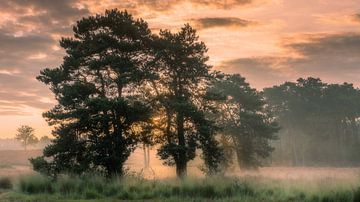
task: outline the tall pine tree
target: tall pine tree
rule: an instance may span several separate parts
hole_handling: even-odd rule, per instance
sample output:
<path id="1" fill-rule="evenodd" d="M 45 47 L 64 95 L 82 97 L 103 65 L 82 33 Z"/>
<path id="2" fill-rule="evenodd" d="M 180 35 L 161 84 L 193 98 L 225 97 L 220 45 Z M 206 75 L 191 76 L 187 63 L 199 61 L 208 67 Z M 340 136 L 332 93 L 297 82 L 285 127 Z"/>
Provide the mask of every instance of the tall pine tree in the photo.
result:
<path id="1" fill-rule="evenodd" d="M 261 161 L 270 155 L 273 150 L 270 141 L 276 139 L 276 133 L 279 129 L 278 125 L 271 114 L 267 109 L 267 106 L 261 93 L 250 87 L 243 77 L 238 74 L 230 75 L 219 73 L 212 90 L 217 93 L 221 94 L 226 100 L 219 102 L 218 108 L 221 112 L 221 116 L 218 117 L 218 120 L 222 126 L 222 141 L 230 151 L 225 153 L 231 154 L 236 153 L 237 161 L 240 168 L 247 169 L 256 168 L 261 165 Z"/>
<path id="2" fill-rule="evenodd" d="M 156 140 L 161 146 L 158 151 L 158 155 L 164 160 L 167 165 L 176 165 L 176 175 L 181 178 L 185 177 L 187 173 L 187 162 L 195 158 L 197 148 L 202 150 L 202 154 L 205 164 L 205 169 L 207 173 L 213 173 L 218 171 L 222 157 L 222 153 L 215 138 L 215 134 L 217 129 L 213 122 L 206 117 L 206 92 L 211 76 L 209 73 L 211 67 L 205 64 L 208 59 L 205 55 L 207 49 L 204 43 L 199 41 L 195 31 L 190 25 L 186 25 L 177 33 L 172 33 L 167 30 L 161 31 L 159 36 L 154 41 L 154 54 L 155 58 L 154 62 L 159 78 L 155 81 L 151 83 L 150 97 L 152 97 L 155 110 L 158 113 L 154 115 L 155 123 L 158 133 Z"/>
<path id="3" fill-rule="evenodd" d="M 116 10 L 107 10 L 104 15 L 91 16 L 78 21 L 74 27 L 74 38 L 63 38 L 59 44 L 65 49 L 67 54 L 64 58 L 63 64 L 55 69 L 43 69 L 37 79 L 50 86 L 58 103 L 53 109 L 43 114 L 49 124 L 55 126 L 53 133 L 55 137 L 51 144 L 44 149 L 44 156 L 31 160 L 35 169 L 52 174 L 67 172 L 81 173 L 91 170 L 103 172 L 109 175 L 123 175 L 123 165 L 139 140 L 139 135 L 143 130 L 142 126 L 147 124 L 151 115 L 149 106 L 144 103 L 140 97 L 139 86 L 143 85 L 145 81 L 153 78 L 146 65 L 152 58 L 147 50 L 147 45 L 151 37 L 151 33 L 146 22 L 140 19 L 135 20 L 129 13 Z"/>

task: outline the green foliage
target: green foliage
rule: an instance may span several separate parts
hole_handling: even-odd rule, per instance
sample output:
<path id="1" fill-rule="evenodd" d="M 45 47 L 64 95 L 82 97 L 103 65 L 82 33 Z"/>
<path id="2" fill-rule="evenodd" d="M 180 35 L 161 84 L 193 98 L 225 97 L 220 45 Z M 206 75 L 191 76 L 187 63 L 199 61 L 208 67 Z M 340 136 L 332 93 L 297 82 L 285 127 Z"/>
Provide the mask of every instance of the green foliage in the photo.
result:
<path id="1" fill-rule="evenodd" d="M 276 134 L 279 130 L 279 126 L 269 111 L 261 93 L 250 87 L 248 83 L 246 83 L 244 78 L 237 74 L 231 75 L 218 73 L 214 82 L 214 87 L 208 90 L 214 94 L 218 93 L 224 100 L 220 101 L 216 106 L 222 116 L 217 116 L 217 120 L 223 128 L 221 140 L 223 146 L 227 151 L 227 156 L 228 160 L 233 159 L 232 155 L 236 153 L 238 163 L 240 167 L 245 169 L 252 168 L 256 168 L 261 165 L 261 161 L 270 155 L 273 150 L 272 146 L 270 145 L 271 141 L 277 139 Z"/>
<path id="2" fill-rule="evenodd" d="M 17 129 L 17 134 L 15 135 L 15 139 L 21 141 L 21 142 L 23 145 L 25 150 L 26 150 L 28 145 L 34 144 L 38 142 L 38 140 L 36 136 L 34 134 L 34 130 L 33 128 L 29 126 L 23 125 Z"/>
<path id="3" fill-rule="evenodd" d="M 54 192 L 54 185 L 50 178 L 37 176 L 30 176 L 22 178 L 19 181 L 19 188 L 23 193 L 30 194 L 42 194 L 44 193 L 49 194 L 53 194 Z"/>
<path id="4" fill-rule="evenodd" d="M 280 134 L 280 140 L 276 145 L 276 150 L 274 156 L 274 161 L 284 160 L 293 165 L 324 165 L 331 166 L 359 165 L 360 161 L 359 155 L 360 141 L 359 137 L 360 133 L 360 124 L 359 120 L 360 114 L 360 90 L 347 83 L 341 84 L 328 84 L 323 82 L 319 79 L 311 78 L 305 79 L 299 78 L 296 83 L 291 82 L 287 82 L 279 86 L 275 86 L 264 90 L 266 99 L 282 127 Z"/>
<path id="5" fill-rule="evenodd" d="M 32 160 L 35 169 L 39 171 L 47 171 L 54 175 L 61 172 L 82 173 L 89 171 L 103 172 L 107 175 L 122 175 L 124 163 L 137 144 L 142 128 L 149 121 L 151 109 L 140 98 L 140 86 L 153 77 L 147 67 L 150 57 L 147 50 L 147 44 L 150 39 L 151 34 L 146 23 L 142 19 L 135 20 L 129 13 L 115 10 L 107 10 L 104 15 L 89 16 L 78 21 L 74 27 L 74 38 L 63 38 L 60 43 L 67 53 L 61 66 L 42 70 L 37 79 L 50 86 L 58 103 L 54 108 L 43 115 L 47 120 L 49 124 L 55 126 L 53 133 L 55 138 L 50 145 L 45 148 L 43 157 Z"/>
<path id="6" fill-rule="evenodd" d="M 12 183 L 10 178 L 6 177 L 0 177 L 0 189 L 11 189 L 12 187 Z"/>

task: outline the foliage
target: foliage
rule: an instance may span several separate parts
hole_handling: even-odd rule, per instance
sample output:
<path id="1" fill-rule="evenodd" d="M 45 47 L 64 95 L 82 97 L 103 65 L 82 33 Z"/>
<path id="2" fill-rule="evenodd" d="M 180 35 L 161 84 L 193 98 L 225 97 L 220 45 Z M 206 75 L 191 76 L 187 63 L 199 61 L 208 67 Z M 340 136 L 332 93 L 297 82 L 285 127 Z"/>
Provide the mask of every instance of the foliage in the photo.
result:
<path id="1" fill-rule="evenodd" d="M 153 78 L 147 68 L 147 63 L 150 57 L 146 48 L 151 34 L 147 24 L 141 19 L 135 20 L 129 13 L 115 10 L 107 10 L 104 15 L 89 16 L 78 21 L 74 27 L 74 38 L 63 38 L 60 43 L 67 53 L 61 66 L 51 69 L 43 69 L 37 79 L 50 86 L 58 103 L 54 108 L 43 115 L 47 120 L 49 124 L 55 126 L 53 133 L 55 138 L 50 145 L 45 148 L 44 156 L 32 160 L 35 169 L 42 171 L 46 170 L 55 175 L 60 172 L 71 172 L 80 174 L 90 170 L 95 170 L 99 172 L 104 172 L 108 175 L 121 175 L 123 171 L 123 164 L 134 149 L 138 141 L 142 128 L 149 120 L 151 110 L 140 98 L 139 86 L 143 85 L 144 81 Z"/>
<path id="2" fill-rule="evenodd" d="M 5 177 L 0 177 L 0 189 L 11 189 L 12 187 L 12 183 L 10 179 L 11 178 Z"/>
<path id="3" fill-rule="evenodd" d="M 13 201 L 31 201 L 80 200 L 84 200 L 95 199 L 107 201 L 126 200 L 182 201 L 272 201 L 276 202 L 299 201 L 318 202 L 327 201 L 356 202 L 360 193 L 360 189 L 356 186 L 344 186 L 340 184 L 343 182 L 331 181 L 325 183 L 321 181 L 306 181 L 278 180 L 252 177 L 240 178 L 213 177 L 201 179 L 193 178 L 188 178 L 184 180 L 147 180 L 140 178 L 127 176 L 120 178 L 107 179 L 94 175 L 81 177 L 77 176 L 60 176 L 57 181 L 41 176 L 32 176 L 24 177 L 20 179 L 15 192 L 10 199 Z"/>
<path id="4" fill-rule="evenodd" d="M 162 30 L 159 36 L 154 39 L 153 44 L 153 53 L 155 58 L 153 64 L 154 68 L 158 75 L 158 79 L 154 80 L 146 91 L 156 114 L 154 114 L 155 126 L 157 134 L 155 141 L 161 145 L 158 151 L 158 155 L 164 160 L 167 165 L 175 165 L 177 174 L 180 178 L 186 176 L 187 162 L 195 157 L 196 153 L 196 149 L 201 149 L 206 168 L 207 173 L 217 173 L 222 156 L 222 152 L 218 146 L 215 136 L 217 129 L 213 122 L 206 117 L 206 99 L 205 95 L 211 75 L 209 74 L 210 66 L 206 65 L 208 58 L 205 54 L 207 49 L 204 43 L 199 41 L 195 31 L 191 26 L 187 24 L 177 33 L 172 33 L 167 30 Z"/>
<path id="5" fill-rule="evenodd" d="M 236 153 L 238 164 L 241 168 L 247 169 L 252 168 L 256 168 L 261 165 L 261 160 L 269 156 L 273 150 L 272 146 L 270 145 L 271 141 L 276 139 L 276 133 L 279 129 L 279 126 L 267 109 L 266 104 L 261 93 L 250 87 L 248 83 L 246 83 L 244 78 L 237 74 L 231 75 L 218 73 L 212 89 L 210 89 L 213 93 L 217 93 L 224 97 L 224 101 L 220 102 L 216 107 L 221 112 L 218 120 L 223 128 L 221 140 L 224 146 L 228 149 L 234 150 L 236 152 L 227 152 L 230 154 L 227 159 L 233 159 L 231 154 Z"/>
<path id="6" fill-rule="evenodd" d="M 283 159 L 289 161 L 294 165 L 328 165 L 336 166 L 343 165 L 359 165 L 360 159 L 358 154 L 360 146 L 360 124 L 359 120 L 360 114 L 360 90 L 347 83 L 341 84 L 328 84 L 323 82 L 319 79 L 314 78 L 300 79 L 295 82 L 286 82 L 280 86 L 276 86 L 264 90 L 266 98 L 282 127 L 280 134 L 280 141 L 276 145 L 274 160 Z"/>
<path id="7" fill-rule="evenodd" d="M 25 125 L 23 125 L 17 129 L 17 134 L 15 135 L 15 139 L 21 141 L 21 142 L 23 145 L 25 150 L 27 150 L 27 146 L 33 144 L 37 143 L 38 141 L 38 140 L 34 133 L 34 129 L 32 127 Z"/>

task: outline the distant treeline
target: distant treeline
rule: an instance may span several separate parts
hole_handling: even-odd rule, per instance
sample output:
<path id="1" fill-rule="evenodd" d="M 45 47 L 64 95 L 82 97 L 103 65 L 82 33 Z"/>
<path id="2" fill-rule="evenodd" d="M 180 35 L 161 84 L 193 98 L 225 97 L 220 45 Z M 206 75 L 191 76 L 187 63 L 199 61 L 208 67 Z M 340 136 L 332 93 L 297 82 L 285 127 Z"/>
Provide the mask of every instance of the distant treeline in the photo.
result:
<path id="1" fill-rule="evenodd" d="M 22 150 L 23 148 L 23 147 L 20 141 L 16 140 L 17 139 L 13 139 L 7 138 L 9 139 L 0 139 L 0 150 Z"/>
<path id="2" fill-rule="evenodd" d="M 24 150 L 24 146 L 22 141 L 14 138 L 7 138 L 5 139 L 0 139 L 0 150 Z M 42 137 L 39 141 L 34 144 L 29 145 L 29 149 L 41 149 L 43 148 L 50 143 L 50 140 L 43 138 Z"/>
<path id="3" fill-rule="evenodd" d="M 265 98 L 271 109 L 273 114 L 281 125 L 281 129 L 278 135 L 279 139 L 274 142 L 275 150 L 271 159 L 274 164 L 301 166 L 360 166 L 360 90 L 347 83 L 341 84 L 327 84 L 316 78 L 309 78 L 307 79 L 298 79 L 297 82 L 285 82 L 284 84 L 265 89 L 264 92 Z"/>

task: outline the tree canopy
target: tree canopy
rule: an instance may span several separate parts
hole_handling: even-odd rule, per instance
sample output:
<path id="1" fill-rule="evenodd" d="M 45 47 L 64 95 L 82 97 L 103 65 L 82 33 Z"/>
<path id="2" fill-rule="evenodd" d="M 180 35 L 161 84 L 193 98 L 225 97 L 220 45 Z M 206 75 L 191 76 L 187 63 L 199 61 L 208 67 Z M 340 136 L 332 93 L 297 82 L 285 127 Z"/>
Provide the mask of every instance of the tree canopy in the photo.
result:
<path id="1" fill-rule="evenodd" d="M 360 113 L 360 90 L 347 83 L 339 84 L 329 84 L 322 82 L 319 78 L 309 78 L 305 79 L 301 78 L 294 82 L 287 82 L 281 85 L 270 88 L 264 90 L 266 99 L 280 123 L 282 127 L 280 134 L 280 140 L 275 145 L 277 149 L 274 155 L 274 161 L 282 159 L 295 165 L 331 165 L 335 166 L 350 165 L 356 165 L 360 163 L 358 155 L 360 143 L 359 134 L 360 125 L 359 121 Z"/>
<path id="2" fill-rule="evenodd" d="M 206 99 L 205 95 L 211 76 L 209 72 L 211 67 L 206 64 L 208 58 L 206 55 L 207 49 L 204 43 L 199 41 L 195 31 L 191 26 L 187 24 L 177 33 L 172 33 L 167 30 L 161 31 L 159 36 L 154 41 L 154 65 L 159 77 L 151 84 L 152 99 L 154 103 L 153 107 L 159 112 L 155 115 L 158 121 L 156 127 L 160 133 L 156 141 L 161 144 L 158 154 L 168 165 L 176 165 L 177 176 L 182 177 L 186 176 L 187 162 L 195 158 L 196 154 L 196 149 L 201 149 L 206 168 L 204 168 L 209 174 L 217 171 L 222 157 L 222 153 L 215 138 L 217 128 L 212 121 L 206 117 Z"/>
<path id="3" fill-rule="evenodd" d="M 233 150 L 226 152 L 229 154 L 236 153 L 238 165 L 243 169 L 256 168 L 261 165 L 263 159 L 267 158 L 274 149 L 271 145 L 271 141 L 277 139 L 276 133 L 279 129 L 278 124 L 268 109 L 261 93 L 250 87 L 243 77 L 238 74 L 230 75 L 219 73 L 212 90 L 218 93 L 224 97 L 224 101 L 219 103 L 217 107 L 221 112 L 221 116 L 218 117 L 221 125 L 223 129 L 222 134 L 222 143 L 226 145 L 228 149 Z M 230 159 L 233 157 L 230 154 Z"/>
<path id="4" fill-rule="evenodd" d="M 124 163 L 137 144 L 138 136 L 142 130 L 142 126 L 149 121 L 151 110 L 140 98 L 139 87 L 147 80 L 152 78 L 151 72 L 147 70 L 147 63 L 150 57 L 146 48 L 151 36 L 147 23 L 140 19 L 135 19 L 125 11 L 109 10 L 103 15 L 92 16 L 79 20 L 74 27 L 74 36 L 70 38 L 63 38 L 60 43 L 67 53 L 61 66 L 53 69 L 49 68 L 42 70 L 38 80 L 50 86 L 58 103 L 53 109 L 45 113 L 44 116 L 50 124 L 56 126 L 53 132 L 55 138 L 52 144 L 45 148 L 44 157 L 52 157 L 52 161 L 48 162 L 48 168 L 53 173 L 66 171 L 80 173 L 90 170 L 96 170 L 104 172 L 108 175 L 122 174 Z M 42 165 L 46 163 L 43 157 L 32 161 Z"/>

